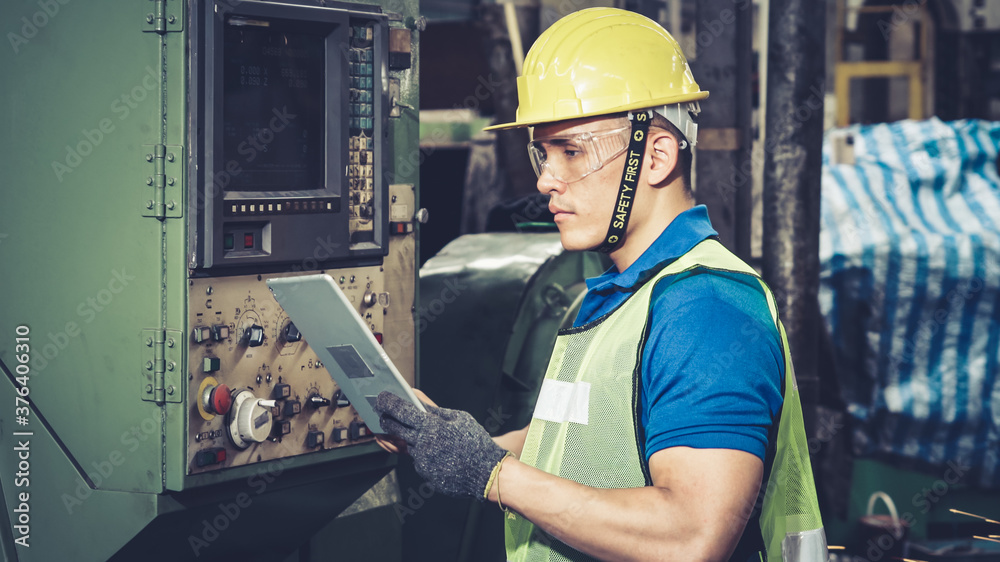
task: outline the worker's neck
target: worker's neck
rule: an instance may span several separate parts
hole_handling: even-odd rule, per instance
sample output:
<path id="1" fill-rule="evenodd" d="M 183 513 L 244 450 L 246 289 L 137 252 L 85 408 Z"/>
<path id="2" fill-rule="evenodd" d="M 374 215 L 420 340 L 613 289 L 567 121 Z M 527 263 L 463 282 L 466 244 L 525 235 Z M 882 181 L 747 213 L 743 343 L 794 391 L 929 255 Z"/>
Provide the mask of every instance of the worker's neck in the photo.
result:
<path id="1" fill-rule="evenodd" d="M 652 245 L 674 219 L 680 214 L 694 206 L 694 201 L 688 197 L 683 189 L 668 189 L 655 192 L 654 200 L 645 213 L 636 213 L 634 208 L 624 243 L 609 255 L 619 272 L 624 272 Z"/>

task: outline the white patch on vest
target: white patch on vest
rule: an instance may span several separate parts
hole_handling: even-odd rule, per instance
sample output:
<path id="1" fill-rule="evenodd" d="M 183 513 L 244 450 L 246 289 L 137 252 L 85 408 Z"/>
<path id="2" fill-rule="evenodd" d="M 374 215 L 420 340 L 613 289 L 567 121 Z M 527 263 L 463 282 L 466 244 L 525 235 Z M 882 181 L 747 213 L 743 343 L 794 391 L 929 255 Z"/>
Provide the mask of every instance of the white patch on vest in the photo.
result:
<path id="1" fill-rule="evenodd" d="M 591 386 L 590 382 L 583 382 L 571 383 L 549 379 L 545 379 L 542 384 L 533 414 L 534 418 L 557 423 L 570 422 L 587 425 L 589 421 L 589 399 Z"/>

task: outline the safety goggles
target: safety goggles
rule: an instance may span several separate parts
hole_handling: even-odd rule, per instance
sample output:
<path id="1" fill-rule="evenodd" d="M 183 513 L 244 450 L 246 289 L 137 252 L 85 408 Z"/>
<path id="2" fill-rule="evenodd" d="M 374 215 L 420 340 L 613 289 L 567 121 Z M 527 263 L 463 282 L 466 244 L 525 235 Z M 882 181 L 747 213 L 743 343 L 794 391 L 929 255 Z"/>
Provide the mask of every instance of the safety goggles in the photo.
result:
<path id="1" fill-rule="evenodd" d="M 536 175 L 541 176 L 546 170 L 556 179 L 564 183 L 571 183 L 582 179 L 602 168 L 609 162 L 626 151 L 629 142 L 630 126 L 604 131 L 578 133 L 573 135 L 549 137 L 532 141 L 526 146 Z"/>

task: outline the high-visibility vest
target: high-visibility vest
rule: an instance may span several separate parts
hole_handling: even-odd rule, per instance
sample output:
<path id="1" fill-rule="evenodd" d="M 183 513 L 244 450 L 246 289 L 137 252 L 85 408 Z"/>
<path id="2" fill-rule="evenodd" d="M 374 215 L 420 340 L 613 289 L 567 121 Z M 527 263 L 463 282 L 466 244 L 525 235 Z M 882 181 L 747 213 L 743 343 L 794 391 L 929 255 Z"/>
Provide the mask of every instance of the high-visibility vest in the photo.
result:
<path id="1" fill-rule="evenodd" d="M 768 456 L 771 461 L 765 467 L 759 523 L 764 549 L 759 553 L 762 560 L 793 562 L 826 562 L 827 549 L 808 452 L 800 402 L 785 331 L 778 317 L 774 296 L 755 271 L 713 239 L 706 240 L 661 270 L 614 311 L 585 325 L 559 332 L 519 460 L 542 470 L 596 488 L 625 488 L 652 485 L 643 455 L 643 430 L 640 423 L 641 359 L 648 326 L 650 299 L 658 282 L 671 282 L 670 277 L 697 269 L 752 276 L 760 283 L 781 339 L 785 365 L 785 377 L 782 388 L 783 400 L 776 428 L 772 424 Z M 505 520 L 505 538 L 508 562 L 549 562 L 588 560 L 592 559 L 551 537 L 519 514 L 511 512 Z"/>

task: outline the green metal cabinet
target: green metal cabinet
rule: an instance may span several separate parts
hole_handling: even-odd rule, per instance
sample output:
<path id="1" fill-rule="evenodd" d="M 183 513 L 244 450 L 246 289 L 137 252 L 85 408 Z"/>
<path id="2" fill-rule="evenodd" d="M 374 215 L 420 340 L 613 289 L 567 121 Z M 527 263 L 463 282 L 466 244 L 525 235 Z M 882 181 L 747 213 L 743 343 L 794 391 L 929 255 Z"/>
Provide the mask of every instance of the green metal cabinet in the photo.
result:
<path id="1" fill-rule="evenodd" d="M 77 0 L 11 0 L 0 3 L 0 17 L 7 42 L 0 50 L 0 365 L 0 483 L 4 502 L 0 515 L 0 547 L 6 560 L 282 560 L 297 553 L 301 560 L 330 557 L 308 547 L 338 537 L 338 556 L 363 560 L 370 547 L 343 534 L 359 527 L 348 518 L 359 517 L 385 534 L 378 559 L 398 559 L 400 525 L 390 507 L 398 497 L 392 460 L 369 440 L 266 460 L 248 458 L 244 464 L 197 472 L 191 455 L 202 451 L 189 433 L 198 414 L 197 377 L 203 376 L 202 351 L 191 339 L 195 312 L 213 305 L 194 290 L 216 279 L 249 287 L 255 276 L 371 267 L 399 301 L 384 322 L 387 341 L 405 340 L 399 359 L 415 377 L 415 340 L 409 302 L 416 298 L 414 262 L 416 235 L 412 228 L 388 242 L 383 256 L 361 261 L 270 264 L 227 271 L 203 267 L 194 260 L 200 187 L 193 182 L 203 161 L 195 148 L 203 124 L 196 108 L 205 104 L 192 61 L 199 55 L 193 29 L 208 0 L 138 0 L 94 3 Z M 416 110 L 405 109 L 384 120 L 384 189 L 407 200 L 401 224 L 408 224 L 418 202 L 417 169 L 409 160 L 419 144 Z M 385 90 L 408 107 L 418 107 L 417 0 L 396 0 L 381 6 L 375 2 L 336 5 L 379 17 L 386 29 L 412 31 L 412 53 L 405 67 L 383 73 Z M 233 0 L 222 4 L 239 10 L 259 3 Z"/>

